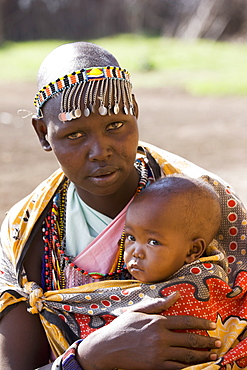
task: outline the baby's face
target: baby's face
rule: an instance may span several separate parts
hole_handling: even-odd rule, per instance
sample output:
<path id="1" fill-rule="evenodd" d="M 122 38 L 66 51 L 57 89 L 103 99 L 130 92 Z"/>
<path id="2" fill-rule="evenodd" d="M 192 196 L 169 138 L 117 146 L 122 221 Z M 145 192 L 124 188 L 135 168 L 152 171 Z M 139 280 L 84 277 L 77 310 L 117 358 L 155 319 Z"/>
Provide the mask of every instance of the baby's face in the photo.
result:
<path id="1" fill-rule="evenodd" d="M 178 214 L 180 212 L 179 205 L 173 202 L 169 202 L 160 204 L 160 199 L 148 203 L 144 201 L 135 202 L 129 207 L 126 217 L 126 234 L 124 258 L 127 267 L 132 276 L 141 281 L 147 283 L 153 283 L 166 280 L 171 275 L 183 266 L 186 262 L 186 258 L 190 250 L 193 243 L 185 234 L 183 226 L 179 227 Z"/>

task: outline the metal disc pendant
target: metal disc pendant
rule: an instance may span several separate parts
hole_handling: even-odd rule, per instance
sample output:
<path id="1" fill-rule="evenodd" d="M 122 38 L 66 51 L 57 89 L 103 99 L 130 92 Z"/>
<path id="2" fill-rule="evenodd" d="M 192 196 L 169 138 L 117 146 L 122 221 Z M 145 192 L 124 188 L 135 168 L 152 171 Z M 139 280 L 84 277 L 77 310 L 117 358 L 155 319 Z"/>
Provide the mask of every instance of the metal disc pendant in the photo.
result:
<path id="1" fill-rule="evenodd" d="M 101 105 L 99 108 L 99 111 L 100 115 L 105 116 L 107 113 L 107 108 L 105 106 Z"/>
<path id="2" fill-rule="evenodd" d="M 96 105 L 94 103 L 92 106 L 92 113 L 96 113 L 95 112 Z"/>
<path id="3" fill-rule="evenodd" d="M 72 110 L 70 113 L 72 117 L 72 119 L 76 119 L 77 118 L 75 112 L 75 110 Z"/>
<path id="4" fill-rule="evenodd" d="M 72 119 L 72 114 L 71 116 L 70 112 L 66 112 L 65 116 L 66 114 L 66 119 L 67 121 L 71 121 Z"/>
<path id="5" fill-rule="evenodd" d="M 134 113 L 133 106 L 130 106 L 130 114 L 133 115 L 134 115 Z"/>
<path id="6" fill-rule="evenodd" d="M 85 108 L 84 111 L 84 116 L 87 117 L 90 115 L 90 111 L 89 108 Z"/>
<path id="7" fill-rule="evenodd" d="M 75 111 L 75 117 L 77 118 L 81 117 L 81 111 L 78 107 Z"/>
<path id="8" fill-rule="evenodd" d="M 66 118 L 66 114 L 64 111 L 63 113 L 59 113 L 58 117 L 60 121 L 64 122 L 64 121 L 68 120 Z"/>
<path id="9" fill-rule="evenodd" d="M 115 104 L 113 109 L 114 113 L 114 114 L 118 114 L 119 112 L 119 108 L 118 104 Z"/>
<path id="10" fill-rule="evenodd" d="M 61 121 L 63 121 L 62 117 L 62 113 L 59 113 L 58 115 L 58 119 Z"/>
<path id="11" fill-rule="evenodd" d="M 123 108 L 125 114 L 128 115 L 129 112 L 128 111 L 127 107 L 125 105 Z"/>

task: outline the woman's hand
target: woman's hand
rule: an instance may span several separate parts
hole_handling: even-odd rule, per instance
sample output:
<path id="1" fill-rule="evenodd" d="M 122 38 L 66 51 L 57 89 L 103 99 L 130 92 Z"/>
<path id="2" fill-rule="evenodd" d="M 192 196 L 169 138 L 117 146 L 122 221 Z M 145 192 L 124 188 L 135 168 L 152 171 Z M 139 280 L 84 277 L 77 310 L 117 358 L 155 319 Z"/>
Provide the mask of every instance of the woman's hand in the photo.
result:
<path id="1" fill-rule="evenodd" d="M 212 338 L 190 333 L 177 333 L 172 331 L 182 329 L 213 330 L 216 326 L 210 321 L 190 316 L 173 316 L 165 317 L 157 314 L 170 307 L 180 297 L 178 292 L 165 298 L 152 299 L 139 303 L 131 308 L 121 315 L 108 325 L 89 335 L 78 347 L 77 360 L 85 370 L 107 370 L 116 368 L 129 370 L 162 369 L 181 369 L 191 364 L 201 363 L 216 360 L 217 355 L 212 353 L 208 350 L 200 351 L 192 348 L 199 348 L 212 349 L 221 347 L 221 342 L 215 338 Z"/>

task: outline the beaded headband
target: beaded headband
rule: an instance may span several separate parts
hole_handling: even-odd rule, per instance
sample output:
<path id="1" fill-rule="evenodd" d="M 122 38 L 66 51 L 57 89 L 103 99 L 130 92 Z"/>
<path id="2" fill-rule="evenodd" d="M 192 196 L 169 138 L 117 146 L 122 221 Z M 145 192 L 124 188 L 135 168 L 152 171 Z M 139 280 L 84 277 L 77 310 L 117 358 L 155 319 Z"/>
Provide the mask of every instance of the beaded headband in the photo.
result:
<path id="1" fill-rule="evenodd" d="M 82 69 L 67 75 L 52 82 L 42 88 L 35 96 L 34 103 L 37 109 L 37 117 L 42 118 L 43 116 L 41 108 L 48 99 L 55 96 L 59 93 L 62 93 L 60 112 L 58 116 L 60 121 L 69 121 L 81 117 L 82 113 L 81 108 L 81 98 L 85 88 L 83 115 L 87 117 L 92 113 L 96 112 L 97 98 L 100 102 L 98 110 L 99 114 L 103 116 L 107 114 L 111 116 L 111 111 L 115 114 L 119 114 L 119 108 L 121 99 L 123 103 L 123 111 L 126 115 L 129 114 L 134 115 L 134 109 L 131 92 L 132 86 L 130 82 L 130 76 L 129 72 L 119 67 L 108 66 L 106 67 L 95 67 Z M 108 99 L 105 98 L 108 92 Z M 104 105 L 107 100 L 107 106 Z"/>

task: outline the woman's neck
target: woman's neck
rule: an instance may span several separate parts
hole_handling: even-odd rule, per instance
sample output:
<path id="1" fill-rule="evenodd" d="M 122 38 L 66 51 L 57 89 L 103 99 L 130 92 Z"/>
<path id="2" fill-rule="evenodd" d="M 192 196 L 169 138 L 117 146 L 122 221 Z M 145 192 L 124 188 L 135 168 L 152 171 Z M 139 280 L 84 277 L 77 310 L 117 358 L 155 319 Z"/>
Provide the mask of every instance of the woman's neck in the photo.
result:
<path id="1" fill-rule="evenodd" d="M 81 189 L 76 188 L 79 195 L 84 202 L 89 206 L 99 212 L 111 218 L 115 218 L 128 203 L 135 194 L 138 186 L 139 180 L 139 174 L 134 167 L 131 175 L 127 180 L 118 190 L 118 191 L 112 194 L 103 196 L 98 196 L 87 192 L 81 191 Z"/>

